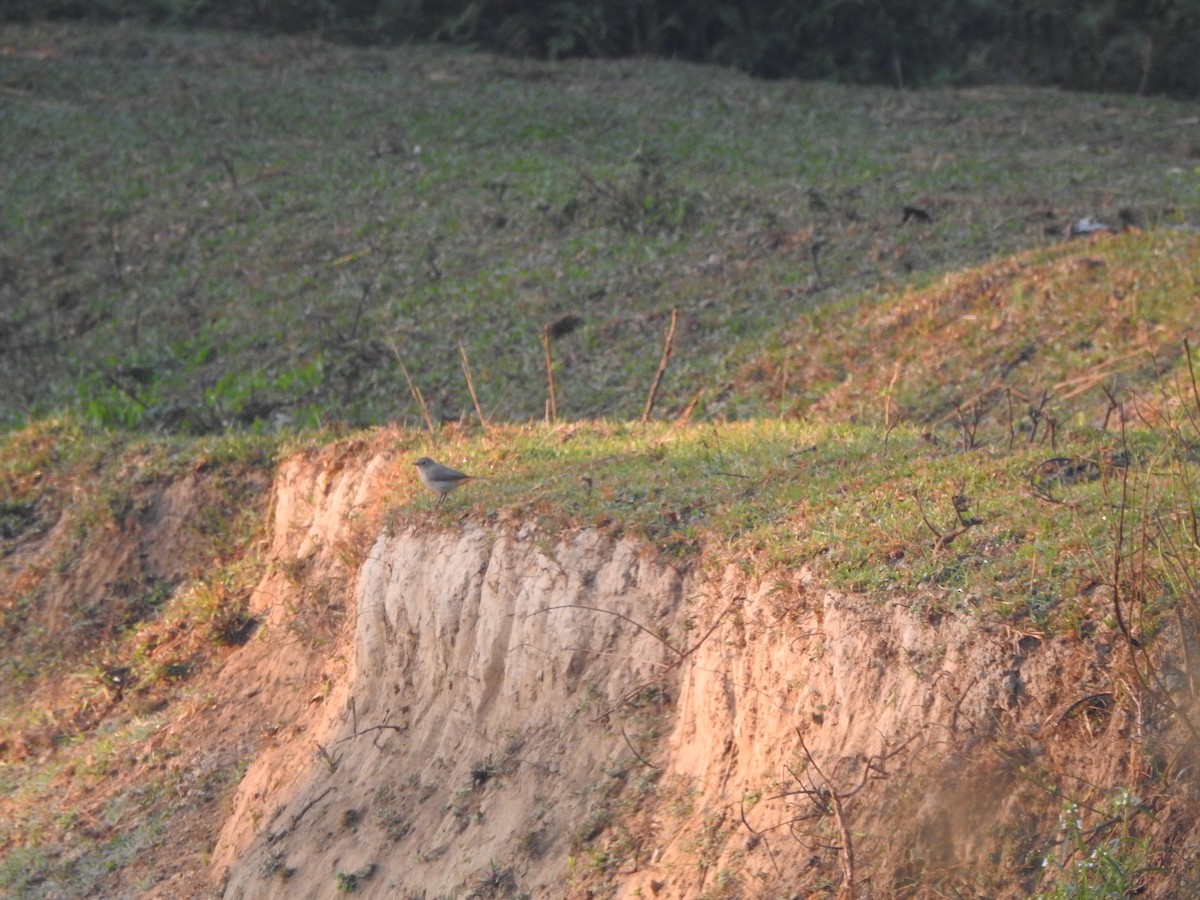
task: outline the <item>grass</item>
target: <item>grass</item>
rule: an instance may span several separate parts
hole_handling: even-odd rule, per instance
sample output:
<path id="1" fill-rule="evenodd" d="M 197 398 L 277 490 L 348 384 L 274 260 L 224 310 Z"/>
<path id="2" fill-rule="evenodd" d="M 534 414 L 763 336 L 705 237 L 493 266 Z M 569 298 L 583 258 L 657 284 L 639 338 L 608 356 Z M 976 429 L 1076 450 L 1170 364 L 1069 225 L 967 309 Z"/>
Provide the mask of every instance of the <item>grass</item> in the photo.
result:
<path id="1" fill-rule="evenodd" d="M 180 805 L 198 802 L 196 785 L 183 789 L 170 761 L 180 750 L 171 739 L 160 739 L 164 711 L 186 702 L 225 653 L 227 611 L 261 578 L 263 563 L 256 555 L 278 441 L 246 436 L 177 440 L 106 433 L 69 419 L 39 421 L 0 443 L 0 498 L 11 511 L 0 545 L 7 573 L 0 594 L 0 629 L 6 649 L 0 664 L 0 847 L 5 848 L 0 887 L 24 896 L 81 896 L 107 872 L 137 869 L 147 850 L 167 838 L 164 823 Z M 173 533 L 169 557 L 154 548 Z"/>
<path id="2" fill-rule="evenodd" d="M 140 629 L 149 622 L 161 622 L 165 632 L 179 627 L 178 617 L 205 622 L 257 580 L 259 572 L 246 553 L 261 527 L 267 481 L 263 473 L 274 462 L 273 442 L 223 439 L 189 443 L 117 437 L 65 422 L 44 420 L 0 446 L 0 492 L 7 507 L 25 510 L 3 541 L 6 555 L 35 540 L 38 545 L 37 557 L 16 567 L 27 580 L 11 581 L 0 594 L 0 623 L 12 652 L 5 658 L 2 696 L 11 700 L 34 684 L 80 665 L 80 654 L 99 640 L 114 643 L 115 660 L 98 657 L 84 661 L 93 671 L 134 665 L 134 677 L 174 671 L 172 663 L 151 663 L 137 642 L 148 638 Z M 143 558 L 93 582 L 75 567 L 88 564 L 106 572 L 100 562 L 118 533 L 137 544 L 143 529 L 176 530 L 179 546 L 171 559 Z M 172 519 L 170 489 L 183 481 L 192 492 L 187 520 Z M 59 610 L 48 602 L 73 583 L 74 607 Z M 175 663 L 186 669 L 186 649 Z"/>
<path id="3" fill-rule="evenodd" d="M 100 28 L 5 26 L 2 84 L 6 94 L 2 278 L 5 394 L 0 421 L 8 427 L 70 407 L 106 426 L 186 432 L 418 420 L 399 365 L 407 366 L 438 419 L 455 419 L 470 410 L 456 343 L 467 349 L 486 415 L 502 420 L 540 419 L 546 406 L 541 330 L 572 315 L 581 321 L 552 346 L 563 418 L 626 418 L 640 413 L 672 307 L 683 319 L 658 409 L 668 415 L 700 396 L 699 412 L 717 416 L 747 410 L 721 396 L 723 385 L 778 327 L 864 290 L 913 284 L 1012 250 L 1058 241 L 1065 223 L 1086 214 L 1168 226 L 1200 220 L 1197 138 L 1190 108 L 1167 101 L 999 88 L 915 93 L 792 82 L 762 83 L 719 69 L 644 61 L 537 64 L 414 47 L 385 51 L 118 26 Z M 919 207 L 930 218 L 903 220 L 903 206 Z"/>
<path id="4" fill-rule="evenodd" d="M 1179 377 L 1184 343 L 1194 326 L 1194 297 L 1200 278 L 1200 244 L 1193 233 L 1161 231 L 1124 236 L 1118 240 L 1064 244 L 1009 257 L 978 269 L 946 276 L 935 283 L 875 302 L 857 301 L 811 313 L 780 333 L 773 346 L 744 368 L 740 381 L 744 389 L 765 398 L 780 413 L 843 421 L 913 421 L 933 427 L 985 415 L 989 421 L 981 434 L 1011 431 L 1030 406 L 1047 397 L 1044 416 L 1065 424 L 1113 424 L 1113 406 Z"/>
<path id="5" fill-rule="evenodd" d="M 1169 508 L 1178 465 L 1194 468 L 1170 441 L 1152 432 L 1125 435 L 1086 430 L 1060 435 L 1056 443 L 964 449 L 930 440 L 924 432 L 904 425 L 892 430 L 852 425 L 815 425 L 791 421 L 754 421 L 677 428 L 609 423 L 547 430 L 542 427 L 509 428 L 442 448 L 441 458 L 468 471 L 490 477 L 459 490 L 433 518 L 448 523 L 467 513 L 485 517 L 488 510 L 513 509 L 551 531 L 587 524 L 640 538 L 684 559 L 740 560 L 762 574 L 808 567 L 833 586 L 871 594 L 887 594 L 1002 618 L 1014 624 L 1047 627 L 1080 616 L 1080 592 L 1102 575 L 1094 565 L 1107 557 L 1115 495 L 1127 470 L 1151 493 L 1139 501 Z M 1067 477 L 1046 467 L 1048 460 L 1080 460 L 1080 473 Z M 403 486 L 402 509 L 433 507 L 433 496 L 408 501 L 416 483 Z"/>
<path id="6" fill-rule="evenodd" d="M 1142 643 L 1173 613 L 1192 614 L 1197 418 L 1187 353 L 1200 274 L 1200 179 L 1194 110 L 1168 101 L 999 88 L 915 93 L 750 79 L 715 69 L 645 61 L 539 64 L 419 48 L 357 50 L 304 39 L 273 40 L 116 27 L 4 26 L 0 86 L 4 94 L 0 278 L 0 558 L 17 575 L 0 586 L 0 750 L 1 887 L 21 893 L 65 891 L 159 839 L 181 786 L 168 773 L 93 810 L 78 801 L 111 774 L 138 772 L 128 755 L 158 718 L 254 627 L 243 599 L 263 569 L 255 548 L 276 458 L 329 439 L 393 456 L 389 526 L 454 527 L 460 520 L 534 522 L 548 534 L 584 526 L 637 538 L 682 565 L 740 565 L 758 577 L 786 579 L 805 568 L 832 587 L 1037 633 L 1087 636 L 1125 609 Z M 169 572 L 136 567 L 95 590 L 62 590 L 98 566 L 108 542 L 151 522 L 167 490 L 190 482 L 198 493 Z M 436 509 L 408 463 L 425 454 L 479 477 Z M 1063 225 L 1086 214 L 1157 227 L 1111 239 L 1063 242 Z M 673 308 L 681 320 L 653 422 L 637 425 Z M 315 606 L 293 620 L 294 636 L 319 644 L 337 623 Z M 549 334 L 560 421 L 546 424 L 542 334 Z M 476 426 L 458 345 L 462 343 L 489 426 Z M 432 412 L 426 431 L 404 373 L 406 369 Z"/>

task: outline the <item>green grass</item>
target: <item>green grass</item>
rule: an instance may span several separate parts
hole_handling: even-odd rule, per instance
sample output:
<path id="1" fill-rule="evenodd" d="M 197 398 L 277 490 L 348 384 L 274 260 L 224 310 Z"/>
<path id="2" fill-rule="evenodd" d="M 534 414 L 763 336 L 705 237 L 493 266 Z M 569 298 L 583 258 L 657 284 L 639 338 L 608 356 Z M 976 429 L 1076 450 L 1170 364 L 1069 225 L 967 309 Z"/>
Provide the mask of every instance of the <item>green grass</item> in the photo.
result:
<path id="1" fill-rule="evenodd" d="M 1195 290 L 1200 281 L 1200 241 L 1193 232 L 1159 231 L 1091 242 L 1073 242 L 1005 258 L 902 293 L 855 300 L 808 314 L 777 334 L 767 349 L 739 372 L 739 391 L 778 413 L 836 421 L 909 422 L 938 430 L 944 438 L 966 421 L 978 425 L 979 441 L 1024 441 L 1033 424 L 1030 409 L 1040 416 L 1039 428 L 1077 425 L 1114 426 L 1114 404 L 1154 405 L 1179 378 L 1187 378 L 1184 346 L 1195 323 Z"/>
<path id="2" fill-rule="evenodd" d="M 0 546 L 12 574 L 0 588 L 0 630 L 7 648 L 0 666 L 0 739 L 11 751 L 25 745 L 36 753 L 88 731 L 117 692 L 130 704 L 149 708 L 178 690 L 176 684 L 204 660 L 204 640 L 220 643 L 215 614 L 224 613 L 261 577 L 262 564 L 255 554 L 255 540 L 261 533 L 277 440 L 243 436 L 183 440 L 116 435 L 66 420 L 42 420 L 0 442 L 0 500 L 10 512 Z M 147 533 L 176 532 L 170 558 L 157 557 Z M 179 491 L 188 516 L 172 518 L 171 490 Z M 132 552 L 115 573 L 105 566 L 113 554 Z"/>
<path id="3" fill-rule="evenodd" d="M 950 611 L 1021 631 L 1082 637 L 1114 624 L 1113 588 L 1144 645 L 1170 613 L 1193 614 L 1197 411 L 1186 353 L 1200 277 L 1200 190 L 1193 109 L 1166 101 L 1009 89 L 910 93 L 790 82 L 759 83 L 723 70 L 643 61 L 539 64 L 419 48 L 357 50 L 318 43 L 107 27 L 5 27 L 0 33 L 1 132 L 0 285 L 0 557 L 15 564 L 65 517 L 59 542 L 0 588 L 0 739 L 14 758 L 0 773 L 0 813 L 12 809 L 0 886 L 21 892 L 66 890 L 160 839 L 176 786 L 164 775 L 146 796 L 115 792 L 103 813 L 145 823 L 82 839 L 74 863 L 61 858 L 77 831 L 78 796 L 115 770 L 162 703 L 182 697 L 242 635 L 245 591 L 262 572 L 257 550 L 268 480 L 280 455 L 343 437 L 346 451 L 390 454 L 395 465 L 381 497 L 390 528 L 520 518 L 552 535 L 579 526 L 637 538 L 682 565 L 740 566 L 757 578 L 780 579 L 780 617 L 804 568 L 824 584 L 937 616 Z M 203 486 L 172 578 L 135 571 L 106 597 L 73 596 L 67 630 L 55 630 L 42 605 L 112 534 L 132 532 L 165 489 L 191 480 Z M 1156 228 L 1110 240 L 1064 243 L 1056 229 L 1081 215 L 1120 215 Z M 434 507 L 409 464 L 424 454 L 481 477 Z M 672 307 L 682 316 L 653 423 L 638 425 Z M 542 330 L 570 315 L 581 322 L 551 339 L 560 423 L 546 425 Z M 317 644 L 336 624 L 321 609 L 296 613 L 294 636 Z M 458 344 L 462 344 L 490 428 L 475 424 Z M 424 432 L 401 365 L 421 390 L 436 424 Z M 102 714 L 120 669 L 130 684 L 121 703 Z M 901 222 L 904 204 L 927 210 L 932 222 Z"/>
<path id="4" fill-rule="evenodd" d="M 394 517 L 429 514 L 438 523 L 510 508 L 552 532 L 585 524 L 641 538 L 682 559 L 703 558 L 718 566 L 737 559 L 761 576 L 807 567 L 832 586 L 878 596 L 891 596 L 934 611 L 959 611 L 1024 627 L 1073 631 L 1083 620 L 1103 620 L 1109 611 L 1092 604 L 1088 591 L 1106 578 L 1116 537 L 1114 512 L 1126 481 L 1137 487 L 1128 504 L 1131 523 L 1146 512 L 1168 520 L 1187 512 L 1181 483 L 1197 477 L 1195 462 L 1168 432 L 1145 430 L 1122 435 L 1086 429 L 1060 433 L 1056 440 L 963 449 L 905 425 L 894 429 L 762 420 L 678 428 L 607 423 L 572 427 L 507 429 L 431 451 L 414 434 L 411 454 L 430 452 L 445 462 L 484 477 L 450 496 L 440 511 L 412 478 L 396 488 Z"/>
<path id="5" fill-rule="evenodd" d="M 418 420 L 398 360 L 409 369 L 437 417 L 457 418 L 470 408 L 457 345 L 464 343 L 484 410 L 498 420 L 540 419 L 546 403 L 540 331 L 568 314 L 582 318 L 580 329 L 553 342 L 561 416 L 625 418 L 640 413 L 673 306 L 683 318 L 658 409 L 676 411 L 703 389 L 700 413 L 728 414 L 720 388 L 773 331 L 809 311 L 869 288 L 907 284 L 1012 250 L 1059 239 L 1047 231 L 1087 213 L 1115 219 L 1119 208 L 1146 225 L 1195 222 L 1200 215 L 1191 108 L 1167 101 L 1000 88 L 916 93 L 793 82 L 761 83 L 725 70 L 648 61 L 531 63 L 415 47 L 387 50 L 126 27 L 5 26 L 0 79 L 6 98 L 0 216 L 5 396 L 0 402 L 0 424 L 74 407 L 100 425 L 187 432 Z M 929 211 L 931 223 L 901 222 L 904 204 Z M 819 240 L 818 273 L 809 240 Z"/>

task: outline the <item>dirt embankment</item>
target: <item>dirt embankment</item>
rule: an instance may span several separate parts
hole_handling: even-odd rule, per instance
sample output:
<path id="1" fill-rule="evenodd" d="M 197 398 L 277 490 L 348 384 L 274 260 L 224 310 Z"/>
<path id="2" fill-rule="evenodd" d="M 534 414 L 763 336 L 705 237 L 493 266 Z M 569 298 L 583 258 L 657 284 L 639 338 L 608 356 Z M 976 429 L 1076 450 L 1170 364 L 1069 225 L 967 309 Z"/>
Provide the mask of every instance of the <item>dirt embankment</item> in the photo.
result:
<path id="1" fill-rule="evenodd" d="M 1146 836 L 1179 841 L 1191 828 L 1184 797 L 1147 793 L 1167 754 L 1181 754 L 1162 698 L 1140 686 L 1117 634 L 1048 639 L 964 615 L 929 616 L 920 602 L 880 605 L 822 589 L 804 571 L 749 578 L 736 565 L 717 571 L 665 561 L 633 542 L 591 530 L 545 535 L 513 518 L 438 527 L 397 519 L 374 538 L 360 566 L 347 569 L 344 532 L 393 464 L 379 457 L 331 477 L 301 460 L 284 467 L 278 491 L 274 573 L 258 594 L 268 625 L 225 673 L 277 728 L 255 752 L 213 853 L 212 872 L 229 897 L 329 897 L 342 890 L 378 897 L 631 897 L 936 896 L 938 890 L 999 897 L 1028 897 L 1046 873 L 1081 852 L 1062 827 L 1063 811 L 1073 802 L 1087 842 L 1120 834 L 1132 849 Z M 345 625 L 318 652 L 295 632 L 306 603 L 336 587 Z"/>
<path id="2" fill-rule="evenodd" d="M 87 850 L 68 843 L 81 828 L 108 847 L 140 840 L 138 853 L 121 866 L 99 868 L 88 884 L 108 897 L 365 897 L 697 898 L 1034 896 L 1052 876 L 1088 861 L 1149 897 L 1191 896 L 1200 837 L 1192 791 L 1195 743 L 1187 738 L 1188 655 L 1165 635 L 1135 661 L 1117 629 L 1053 638 L 1022 632 L 969 610 L 950 616 L 945 598 L 902 598 L 885 603 L 828 591 L 804 569 L 763 573 L 736 561 L 672 560 L 630 539 L 590 528 L 546 534 L 515 511 L 486 518 L 412 515 L 408 466 L 362 441 L 291 458 L 276 471 L 266 571 L 249 600 L 250 640 L 195 661 L 171 699 L 145 708 L 157 725 L 104 765 L 104 778 L 79 781 L 77 826 L 64 826 L 71 867 L 87 865 Z M 154 526 L 169 498 L 170 522 L 190 522 L 187 477 L 124 530 L 92 529 L 111 559 L 185 560 L 188 529 Z M 195 627 L 139 651 L 151 662 L 174 641 L 200 652 Z M 103 817 L 137 800 L 151 825 Z M 62 755 L 42 742 L 16 759 Z M 134 701 L 125 696 L 95 715 L 114 717 Z M 78 558 L 106 556 L 89 543 Z"/>

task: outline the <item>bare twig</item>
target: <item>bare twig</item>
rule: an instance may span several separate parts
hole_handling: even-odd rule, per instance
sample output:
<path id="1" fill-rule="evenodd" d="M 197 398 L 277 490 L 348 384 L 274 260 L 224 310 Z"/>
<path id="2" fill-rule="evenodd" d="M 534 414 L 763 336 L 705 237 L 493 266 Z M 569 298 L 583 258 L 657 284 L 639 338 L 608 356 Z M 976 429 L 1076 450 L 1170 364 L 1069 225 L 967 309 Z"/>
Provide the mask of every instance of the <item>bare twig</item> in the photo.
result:
<path id="1" fill-rule="evenodd" d="M 468 356 L 465 347 L 460 339 L 458 343 L 463 371 L 466 379 L 469 392 L 479 421 L 481 426 L 485 431 L 489 429 L 489 425 L 483 412 L 475 389 Z"/>
<path id="2" fill-rule="evenodd" d="M 808 249 L 816 280 L 815 285 L 818 289 L 824 284 L 824 280 L 820 266 L 819 259 L 820 254 L 828 242 L 824 238 L 817 236 L 810 241 Z"/>
<path id="3" fill-rule="evenodd" d="M 884 396 L 885 401 L 884 414 L 885 435 L 884 440 L 884 445 L 886 446 L 894 429 L 899 423 L 899 419 L 893 420 L 892 415 L 892 397 L 896 383 L 899 377 L 901 365 L 898 360 L 894 367 L 893 372 Z"/>
<path id="4" fill-rule="evenodd" d="M 625 614 L 616 611 L 578 604 L 566 604 L 548 607 L 530 613 L 523 618 L 527 619 L 538 614 L 560 609 L 579 609 L 607 614 L 623 620 L 654 639 L 671 652 L 676 657 L 663 668 L 668 671 L 678 667 L 700 648 L 720 625 L 730 609 L 745 598 L 736 596 L 714 620 L 711 626 L 698 640 L 685 650 L 681 650 L 660 635 Z M 652 680 L 640 684 L 622 696 L 616 704 L 597 715 L 591 721 L 596 722 L 606 718 L 647 687 L 654 683 Z"/>
<path id="5" fill-rule="evenodd" d="M 672 308 L 671 317 L 658 368 L 652 382 L 641 419 L 643 425 L 649 421 L 656 399 L 657 393 L 663 376 L 667 368 L 672 352 L 678 317 L 678 308 Z"/>
<path id="6" fill-rule="evenodd" d="M 821 811 L 825 814 L 832 813 L 839 836 L 840 846 L 833 848 L 840 851 L 838 858 L 843 877 L 843 883 L 838 893 L 838 899 L 854 900 L 855 864 L 853 837 L 847 825 L 842 796 L 833 787 L 805 743 L 800 728 L 795 729 L 803 753 L 808 763 L 820 778 L 822 783 L 799 791 L 814 799 Z M 869 761 L 858 789 L 845 796 L 850 796 L 865 784 L 871 765 Z M 789 768 L 789 773 L 799 782 L 800 778 Z"/>
<path id="7" fill-rule="evenodd" d="M 426 249 L 425 260 L 427 271 L 431 280 L 440 280 L 443 274 L 438 264 L 439 255 L 439 251 L 436 243 L 432 240 L 428 242 Z"/>
<path id="8" fill-rule="evenodd" d="M 679 428 L 687 425 L 690 421 L 695 408 L 698 404 L 704 393 L 704 388 L 700 388 L 685 407 L 676 418 L 673 428 Z"/>
<path id="9" fill-rule="evenodd" d="M 968 407 L 959 406 L 956 410 L 956 415 L 961 435 L 961 449 L 965 451 L 976 449 L 979 445 L 977 439 L 977 432 L 985 414 L 985 407 L 982 399 L 977 399 Z"/>
<path id="10" fill-rule="evenodd" d="M 336 789 L 331 785 L 311 800 L 292 817 L 285 828 L 281 831 L 273 832 L 267 836 L 268 843 L 273 843 L 284 837 L 289 833 L 295 829 L 301 819 L 326 796 Z"/>
<path id="11" fill-rule="evenodd" d="M 265 206 L 256 194 L 251 190 L 243 188 L 239 181 L 236 171 L 234 163 L 232 158 L 221 151 L 216 157 L 217 161 L 221 164 L 229 178 L 231 186 L 235 192 L 241 193 L 250 197 L 260 210 L 264 210 Z"/>
<path id="12" fill-rule="evenodd" d="M 543 348 L 548 392 L 546 408 L 546 420 L 552 423 L 557 422 L 558 413 L 557 408 L 556 388 L 553 373 L 553 363 L 550 338 L 550 326 L 545 326 L 541 333 L 541 340 Z"/>
<path id="13" fill-rule="evenodd" d="M 348 335 L 341 337 L 342 341 L 347 343 L 356 339 L 364 314 L 384 270 L 391 260 L 392 253 L 388 251 L 383 254 L 379 263 L 370 277 L 363 280 L 360 286 L 360 296 Z M 346 262 L 378 251 L 373 245 L 370 249 L 343 258 Z M 338 260 L 335 264 L 345 264 Z"/>
<path id="14" fill-rule="evenodd" d="M 681 651 L 660 635 L 625 614 L 616 611 L 578 604 L 563 604 L 554 606 L 545 607 L 528 614 L 523 618 L 527 619 L 540 614 L 561 609 L 579 609 L 607 614 L 622 620 L 655 639 L 682 661 L 691 651 Z"/>
<path id="15" fill-rule="evenodd" d="M 1039 426 L 1043 419 L 1047 418 L 1045 414 L 1045 408 L 1050 398 L 1049 393 L 1044 390 L 1036 407 L 1031 405 L 1028 410 L 1032 425 L 1028 441 L 1029 445 L 1033 444 L 1036 438 Z"/>
<path id="16" fill-rule="evenodd" d="M 1187 362 L 1192 396 L 1197 413 L 1200 413 L 1200 387 L 1197 383 L 1197 379 L 1190 341 L 1185 338 L 1184 346 Z M 1200 432 L 1200 425 L 1193 416 L 1192 410 L 1185 405 L 1189 422 L 1195 431 Z"/>
<path id="17" fill-rule="evenodd" d="M 1013 412 L 1013 392 L 1011 387 L 1006 389 L 1007 422 L 1009 435 L 1007 450 L 1011 454 L 1015 440 L 1015 418 Z"/>
<path id="18" fill-rule="evenodd" d="M 946 532 L 939 530 L 926 515 L 919 491 L 913 490 L 912 495 L 918 506 L 919 513 L 925 525 L 935 536 L 935 549 L 944 549 L 960 536 L 982 521 L 977 518 L 968 518 L 963 514 L 969 506 L 969 500 L 958 491 L 954 496 L 952 502 L 956 517 L 959 523 L 958 527 Z"/>
<path id="19" fill-rule="evenodd" d="M 365 728 L 360 731 L 355 731 L 351 734 L 343 738 L 339 739 L 336 743 L 340 744 L 370 733 L 383 730 L 389 730 L 401 733 L 407 730 L 407 726 L 395 725 L 384 723 Z"/>
<path id="20" fill-rule="evenodd" d="M 388 336 L 387 342 L 401 369 L 409 388 L 410 393 L 417 404 L 429 433 L 433 435 L 435 431 L 432 419 L 419 387 L 415 385 L 394 341 Z"/>
<path id="21" fill-rule="evenodd" d="M 833 848 L 839 852 L 839 863 L 844 879 L 838 897 L 853 900 L 855 893 L 855 861 L 853 836 L 850 830 L 844 804 L 862 790 L 874 774 L 878 778 L 887 777 L 880 764 L 903 752 L 918 736 L 919 731 L 887 753 L 872 756 L 866 761 L 858 784 L 848 791 L 838 791 L 826 775 L 805 743 L 800 728 L 795 728 L 802 752 L 808 764 L 821 780 L 819 784 L 788 767 L 787 771 L 801 787 L 796 790 L 786 791 L 767 799 L 776 800 L 796 795 L 808 796 L 816 808 L 816 815 L 808 814 L 795 815 L 766 829 L 754 830 L 745 817 L 744 803 L 742 810 L 742 821 L 754 836 L 761 837 L 766 831 L 781 827 L 792 827 L 803 819 L 820 818 L 831 815 L 838 830 L 840 845 Z"/>
<path id="22" fill-rule="evenodd" d="M 1123 597 L 1122 582 L 1122 568 L 1124 548 L 1126 537 L 1126 512 L 1128 508 L 1129 470 L 1127 466 L 1123 471 L 1120 483 L 1121 491 L 1117 512 L 1116 535 L 1111 566 L 1114 616 L 1120 630 L 1129 645 L 1134 648 L 1140 647 L 1140 643 L 1135 639 L 1123 614 L 1121 606 Z M 1125 429 L 1122 423 L 1122 439 L 1125 440 Z"/>
<path id="23" fill-rule="evenodd" d="M 789 369 L 790 355 L 785 353 L 780 366 L 779 386 L 777 392 L 779 399 L 779 410 L 778 415 L 782 418 L 784 414 L 785 405 L 787 394 L 790 373 Z"/>
<path id="24" fill-rule="evenodd" d="M 1141 364 L 1145 348 L 1140 348 L 1134 351 L 1106 360 L 1082 373 L 1056 383 L 1053 387 L 1053 391 L 1066 391 L 1059 395 L 1063 400 L 1067 400 L 1090 389 L 1099 382 L 1106 380 L 1122 372 L 1133 369 Z M 1133 363 L 1126 365 L 1119 365 L 1132 359 Z"/>
<path id="25" fill-rule="evenodd" d="M 117 285 L 125 287 L 124 270 L 124 257 L 119 238 L 119 230 L 117 224 L 111 224 L 108 233 L 111 252 L 110 259 L 113 275 L 113 279 Z"/>
<path id="26" fill-rule="evenodd" d="M 783 874 L 774 853 L 769 844 L 765 831 L 756 831 L 750 824 L 746 816 L 745 801 L 744 793 L 740 801 L 740 815 L 742 823 L 751 834 L 757 839 L 762 840 L 766 847 L 768 856 L 770 859 L 777 875 L 782 878 Z"/>
<path id="27" fill-rule="evenodd" d="M 324 763 L 330 774 L 334 774 L 339 767 L 342 758 L 342 754 L 331 754 L 326 747 L 317 741 L 315 755 Z"/>
<path id="28" fill-rule="evenodd" d="M 109 385 L 122 393 L 135 403 L 143 410 L 148 409 L 147 405 L 138 394 L 136 391 L 128 386 L 114 375 L 111 371 L 105 370 L 104 376 Z"/>
<path id="29" fill-rule="evenodd" d="M 1111 691 L 1103 691 L 1086 695 L 1077 699 L 1069 704 L 1060 714 L 1056 716 L 1053 724 L 1056 728 L 1061 725 L 1078 707 L 1085 705 L 1092 707 L 1097 706 L 1099 701 L 1112 702 L 1115 694 Z"/>
<path id="30" fill-rule="evenodd" d="M 925 512 L 919 491 L 915 490 L 912 493 L 912 497 L 917 504 L 919 513 L 925 525 L 933 534 L 938 542 L 942 541 L 943 533 L 930 521 Z"/>
<path id="31" fill-rule="evenodd" d="M 660 767 L 648 761 L 644 757 L 633 745 L 624 727 L 623 723 L 618 722 L 619 729 L 625 742 L 637 760 L 647 767 L 654 769 L 659 769 Z"/>

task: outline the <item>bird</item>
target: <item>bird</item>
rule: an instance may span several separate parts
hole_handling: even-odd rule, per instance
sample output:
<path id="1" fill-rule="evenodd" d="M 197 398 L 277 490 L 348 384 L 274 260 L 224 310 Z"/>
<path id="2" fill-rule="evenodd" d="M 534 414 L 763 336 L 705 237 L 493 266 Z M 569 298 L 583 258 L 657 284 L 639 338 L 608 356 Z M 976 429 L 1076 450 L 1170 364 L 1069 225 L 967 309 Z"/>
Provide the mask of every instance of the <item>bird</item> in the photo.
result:
<path id="1" fill-rule="evenodd" d="M 447 494 L 463 483 L 474 477 L 440 464 L 428 457 L 423 457 L 415 461 L 419 478 L 425 486 L 439 495 L 435 508 L 441 505 Z"/>
<path id="2" fill-rule="evenodd" d="M 1086 237 L 1099 233 L 1114 233 L 1118 230 L 1109 224 L 1099 221 L 1090 216 L 1086 216 L 1071 224 L 1068 234 L 1070 238 Z"/>

